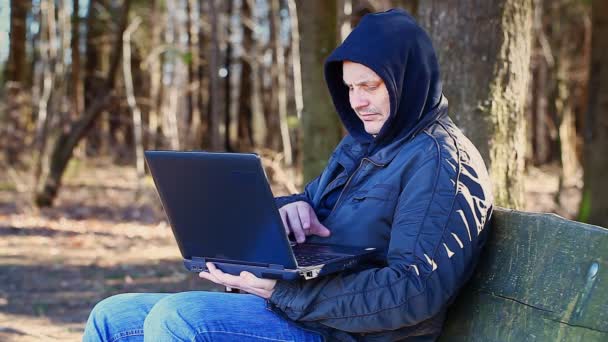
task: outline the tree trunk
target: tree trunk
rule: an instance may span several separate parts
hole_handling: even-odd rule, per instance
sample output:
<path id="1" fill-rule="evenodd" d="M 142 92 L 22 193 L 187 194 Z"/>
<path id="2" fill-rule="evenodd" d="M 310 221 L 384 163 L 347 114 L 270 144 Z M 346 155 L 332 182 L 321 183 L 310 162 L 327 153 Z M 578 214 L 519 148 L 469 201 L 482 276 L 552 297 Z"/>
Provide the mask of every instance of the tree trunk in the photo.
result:
<path id="1" fill-rule="evenodd" d="M 266 138 L 268 134 L 269 126 L 264 111 L 264 101 L 262 72 L 261 59 L 262 57 L 263 45 L 260 41 L 260 34 L 253 34 L 258 17 L 254 14 L 255 0 L 245 0 L 251 14 L 250 31 L 251 29 L 254 38 L 252 44 L 251 54 L 248 54 L 251 67 L 251 78 L 252 96 L 251 100 L 252 112 L 252 139 L 255 146 L 259 148 L 265 146 Z"/>
<path id="2" fill-rule="evenodd" d="M 220 127 L 223 123 L 221 119 L 222 118 L 220 90 L 221 84 L 219 76 L 220 62 L 220 43 L 218 38 L 219 30 L 218 17 L 220 14 L 218 10 L 216 0 L 210 0 L 208 3 L 211 22 L 211 35 L 210 33 L 211 46 L 208 57 L 209 61 L 209 99 L 210 103 L 209 118 L 209 144 L 211 149 L 217 151 L 221 150 L 223 145 L 223 140 L 220 131 Z"/>
<path id="3" fill-rule="evenodd" d="M 224 60 L 223 67 L 225 71 L 225 75 L 223 77 L 224 120 L 225 133 L 224 134 L 224 148 L 229 151 L 232 151 L 235 144 L 236 132 L 236 126 L 237 122 L 236 117 L 236 112 L 232 110 L 232 77 L 232 58 L 233 52 L 232 43 L 230 38 L 233 31 L 233 26 L 231 18 L 233 14 L 234 0 L 229 0 L 224 2 L 225 14 L 225 21 L 223 33 L 225 48 Z"/>
<path id="4" fill-rule="evenodd" d="M 293 73 L 293 82 L 296 113 L 298 120 L 301 120 L 301 115 L 303 107 L 302 86 L 301 60 L 300 45 L 300 36 L 297 12 L 298 13 L 295 0 L 288 0 L 288 5 L 291 27 L 291 53 Z"/>
<path id="5" fill-rule="evenodd" d="M 32 2 L 23 0 L 25 1 L 10 1 L 10 32 L 9 55 L 5 65 L 4 75 L 6 108 L 5 117 L 0 111 L 0 147 L 3 147 L 6 160 L 10 164 L 16 164 L 19 160 L 20 151 L 23 149 L 25 143 L 23 139 L 19 139 L 20 132 L 23 132 L 27 115 L 25 110 L 24 101 L 24 90 L 26 86 L 27 73 L 26 70 L 27 65 L 26 46 L 26 19 L 28 10 Z"/>
<path id="6" fill-rule="evenodd" d="M 126 91 L 127 101 L 132 112 L 133 128 L 134 145 L 136 160 L 136 171 L 138 179 L 138 195 L 143 188 L 143 183 L 145 174 L 144 159 L 144 149 L 142 141 L 142 126 L 141 111 L 136 101 L 133 80 L 131 62 L 131 36 L 137 29 L 141 22 L 140 17 L 135 17 L 132 23 L 127 28 L 123 34 L 123 50 L 124 54 L 123 63 L 123 74 Z"/>
<path id="7" fill-rule="evenodd" d="M 210 28 L 210 17 L 208 9 L 208 0 L 198 0 L 199 18 L 198 48 L 199 66 L 197 71 L 199 84 L 198 93 L 198 101 L 197 105 L 199 109 L 201 124 L 196 136 L 196 147 L 199 148 L 207 147 L 209 128 L 209 109 L 210 105 L 209 96 L 210 71 L 209 58 Z"/>
<path id="8" fill-rule="evenodd" d="M 186 8 L 187 16 L 186 23 L 187 29 L 189 58 L 188 65 L 188 74 L 187 107 L 188 117 L 187 122 L 189 123 L 188 130 L 188 135 L 187 146 L 191 147 L 196 145 L 198 140 L 198 133 L 200 130 L 200 115 L 199 101 L 198 97 L 200 84 L 198 75 L 199 65 L 199 59 L 198 44 L 200 24 L 197 19 L 199 11 L 195 11 L 196 7 L 196 0 L 186 0 Z"/>
<path id="9" fill-rule="evenodd" d="M 608 171 L 608 119 L 608 67 L 605 63 L 608 59 L 608 23 L 606 19 L 608 15 L 608 2 L 604 0 L 592 0 L 592 45 L 589 88 L 589 104 L 585 125 L 584 178 L 584 190 L 580 216 L 581 220 L 589 223 L 608 227 L 608 179 L 606 175 Z"/>
<path id="10" fill-rule="evenodd" d="M 122 49 L 122 35 L 128 23 L 128 14 L 130 6 L 130 0 L 125 0 L 123 7 L 122 14 L 116 34 L 109 72 L 103 86 L 98 89 L 97 95 L 95 101 L 89 106 L 84 114 L 76 121 L 71 124 L 69 130 L 63 131 L 58 138 L 55 143 L 52 150 L 48 176 L 47 174 L 43 179 L 43 189 L 37 192 L 35 200 L 38 206 L 49 206 L 53 203 L 61 184 L 62 177 L 67 165 L 73 154 L 74 149 L 80 141 L 91 129 L 112 95 L 114 88 L 118 66 L 121 59 Z"/>
<path id="11" fill-rule="evenodd" d="M 26 77 L 26 41 L 26 18 L 31 2 L 24 0 L 19 1 L 10 1 L 10 42 L 8 59 L 6 63 L 5 76 L 5 81 L 17 82 L 23 87 Z"/>
<path id="12" fill-rule="evenodd" d="M 494 192 L 497 205 L 520 209 L 523 204 L 523 181 L 525 138 L 525 126 L 524 107 L 528 88 L 532 15 L 532 0 L 513 0 L 487 1 L 475 0 L 451 1 L 429 0 L 420 2 L 418 10 L 421 21 L 427 29 L 434 42 L 443 73 L 444 92 L 450 103 L 450 113 L 459 126 L 478 148 L 487 164 L 494 183 Z"/>
<path id="13" fill-rule="evenodd" d="M 549 80 L 551 74 L 549 69 L 554 67 L 555 62 L 544 29 L 544 12 L 543 0 L 534 0 L 533 22 L 534 42 L 531 54 L 531 70 L 530 91 L 533 95 L 530 100 L 531 110 L 530 127 L 528 130 L 530 137 L 529 141 L 531 158 L 535 165 L 539 165 L 544 164 L 550 161 L 552 142 L 550 136 L 550 126 L 549 122 L 552 122 L 549 114 L 548 97 L 551 93 L 551 83 Z"/>
<path id="14" fill-rule="evenodd" d="M 303 110 L 302 115 L 303 133 L 303 153 L 304 181 L 306 182 L 319 175 L 325 166 L 331 153 L 341 138 L 341 124 L 328 92 L 323 73 L 323 62 L 329 54 L 337 45 L 337 6 L 336 1 L 308 0 L 298 2 L 298 18 L 300 25 L 300 38 L 303 91 Z"/>
<path id="15" fill-rule="evenodd" d="M 71 49 L 72 59 L 71 67 L 72 99 L 72 119 L 74 119 L 78 116 L 81 115 L 84 108 L 84 94 L 83 96 L 84 88 L 80 75 L 81 63 L 81 57 L 79 45 L 80 37 L 80 33 L 79 0 L 73 0 L 72 27 Z"/>
<path id="16" fill-rule="evenodd" d="M 281 40 L 281 31 L 280 8 L 278 0 L 271 0 L 271 17 L 273 30 L 274 48 L 274 60 L 276 64 L 276 91 L 278 103 L 279 126 L 280 130 L 283 154 L 286 165 L 290 166 L 293 164 L 292 147 L 287 118 L 287 86 L 285 62 L 285 50 Z"/>
<path id="17" fill-rule="evenodd" d="M 86 45 L 85 56 L 84 79 L 84 107 L 86 112 L 92 105 L 95 101 L 98 91 L 103 85 L 104 80 L 100 75 L 108 72 L 108 68 L 105 62 L 110 49 L 106 48 L 107 43 L 103 36 L 107 34 L 104 29 L 108 24 L 104 19 L 102 15 L 103 11 L 108 9 L 107 0 L 90 0 L 88 8 L 88 15 L 86 21 Z M 86 152 L 91 152 L 91 150 L 99 150 L 101 146 L 103 128 L 101 123 L 96 120 L 97 127 L 92 134 L 86 136 Z"/>
<path id="18" fill-rule="evenodd" d="M 41 62 L 43 70 L 41 95 L 38 101 L 38 106 L 36 132 L 34 141 L 33 162 L 33 177 L 34 183 L 32 188 L 34 194 L 38 190 L 39 180 L 45 176 L 44 173 L 48 168 L 46 155 L 47 149 L 48 134 L 51 118 L 55 111 L 52 105 L 51 98 L 55 86 L 54 82 L 57 76 L 55 65 L 57 61 L 57 55 L 55 5 L 54 1 L 49 0 L 40 2 L 40 13 L 42 33 L 40 42 L 41 58 Z"/>
<path id="19" fill-rule="evenodd" d="M 154 0 L 152 7 L 152 13 L 149 24 L 152 28 L 151 39 L 151 43 L 154 48 L 147 59 L 150 63 L 146 63 L 150 76 L 150 83 L 149 100 L 150 104 L 148 124 L 148 146 L 154 149 L 159 147 L 158 135 L 160 126 L 160 115 L 162 87 L 162 79 L 161 48 L 163 25 L 165 19 L 163 14 L 164 8 L 161 0 Z"/>
<path id="20" fill-rule="evenodd" d="M 241 62 L 242 70 L 239 84 L 240 88 L 239 90 L 238 119 L 238 141 L 240 150 L 249 150 L 254 146 L 253 135 L 253 126 L 252 117 L 253 110 L 252 75 L 252 64 L 258 62 L 254 59 L 258 57 L 244 53 L 241 57 Z M 253 33 L 255 28 L 253 20 L 253 13 L 250 1 L 243 1 L 241 9 L 241 15 L 243 23 L 243 51 L 253 51 L 254 46 Z"/>

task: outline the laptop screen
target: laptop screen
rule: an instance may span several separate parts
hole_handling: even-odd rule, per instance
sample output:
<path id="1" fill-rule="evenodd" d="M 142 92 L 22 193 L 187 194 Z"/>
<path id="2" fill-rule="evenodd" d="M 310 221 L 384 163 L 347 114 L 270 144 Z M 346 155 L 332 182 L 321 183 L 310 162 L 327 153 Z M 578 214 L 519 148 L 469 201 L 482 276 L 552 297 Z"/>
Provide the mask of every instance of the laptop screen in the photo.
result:
<path id="1" fill-rule="evenodd" d="M 258 156 L 253 154 L 158 151 L 146 151 L 146 159 L 152 174 L 163 205 L 182 255 L 186 259 L 200 257 L 281 265 L 287 268 L 295 268 L 296 264 L 271 192 Z"/>

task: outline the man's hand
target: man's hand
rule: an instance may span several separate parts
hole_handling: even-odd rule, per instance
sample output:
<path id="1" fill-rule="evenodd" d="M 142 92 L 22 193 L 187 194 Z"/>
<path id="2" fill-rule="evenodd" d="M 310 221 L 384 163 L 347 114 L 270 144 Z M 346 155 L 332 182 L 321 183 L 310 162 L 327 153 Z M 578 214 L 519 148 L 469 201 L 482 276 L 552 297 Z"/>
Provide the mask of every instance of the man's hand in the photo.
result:
<path id="1" fill-rule="evenodd" d="M 248 272 L 243 271 L 239 276 L 236 276 L 225 273 L 215 267 L 214 263 L 206 263 L 209 272 L 205 271 L 199 273 L 199 277 L 209 280 L 217 284 L 232 288 L 236 288 L 266 299 L 270 298 L 274 290 L 276 284 L 276 280 L 258 278 L 254 275 Z"/>
<path id="2" fill-rule="evenodd" d="M 279 211 L 287 234 L 292 232 L 298 243 L 303 243 L 308 235 L 315 235 L 323 237 L 327 237 L 331 234 L 330 230 L 320 223 L 312 207 L 306 202 L 302 201 L 298 201 L 286 205 L 280 208 Z"/>

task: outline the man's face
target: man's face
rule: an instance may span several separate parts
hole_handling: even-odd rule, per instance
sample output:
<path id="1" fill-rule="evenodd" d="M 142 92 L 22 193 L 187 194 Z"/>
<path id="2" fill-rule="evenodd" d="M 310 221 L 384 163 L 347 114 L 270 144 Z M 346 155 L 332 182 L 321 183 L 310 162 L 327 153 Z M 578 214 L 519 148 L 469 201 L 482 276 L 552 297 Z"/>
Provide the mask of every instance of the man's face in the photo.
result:
<path id="1" fill-rule="evenodd" d="M 377 135 L 389 117 L 390 113 L 390 100 L 388 91 L 382 79 L 372 70 L 364 65 L 358 63 L 347 61 L 343 61 L 343 80 L 349 89 L 349 97 L 350 105 L 362 121 L 366 132 L 373 135 Z"/>

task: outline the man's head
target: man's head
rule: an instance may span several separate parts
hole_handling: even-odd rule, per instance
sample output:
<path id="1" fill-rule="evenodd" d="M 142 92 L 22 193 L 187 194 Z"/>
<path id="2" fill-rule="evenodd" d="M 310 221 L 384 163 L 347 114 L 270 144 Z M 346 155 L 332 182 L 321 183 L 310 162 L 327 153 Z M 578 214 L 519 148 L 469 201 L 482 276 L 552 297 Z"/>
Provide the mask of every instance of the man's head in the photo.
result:
<path id="1" fill-rule="evenodd" d="M 447 109 L 447 103 L 442 102 L 442 89 L 439 77 L 439 67 L 430 38 L 411 16 L 400 10 L 389 11 L 365 15 L 341 45 L 334 50 L 325 63 L 325 78 L 336 109 L 346 129 L 353 138 L 362 143 L 371 143 L 371 152 L 396 140 L 408 138 L 433 121 Z M 379 86 L 375 90 L 374 83 Z"/>
<path id="2" fill-rule="evenodd" d="M 384 81 L 371 69 L 362 64 L 348 61 L 344 61 L 342 67 L 344 84 L 349 88 L 349 101 L 352 108 L 363 123 L 365 131 L 374 136 L 378 134 L 390 115 L 390 97 Z"/>

